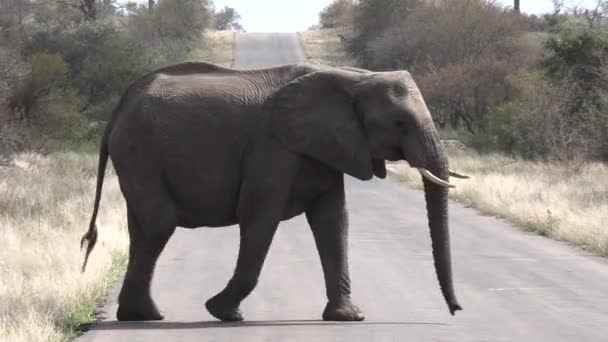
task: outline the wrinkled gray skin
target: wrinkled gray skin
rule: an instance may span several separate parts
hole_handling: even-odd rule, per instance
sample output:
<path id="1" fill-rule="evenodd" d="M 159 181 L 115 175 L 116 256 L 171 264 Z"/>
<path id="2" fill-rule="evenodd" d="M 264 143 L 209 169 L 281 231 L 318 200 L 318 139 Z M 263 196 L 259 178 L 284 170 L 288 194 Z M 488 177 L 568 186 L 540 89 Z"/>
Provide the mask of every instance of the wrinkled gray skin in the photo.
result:
<path id="1" fill-rule="evenodd" d="M 112 160 L 127 204 L 130 247 L 128 267 L 120 295 L 117 316 L 118 320 L 158 320 L 163 318 L 150 296 L 150 284 L 156 261 L 177 226 L 189 228 L 240 225 L 240 248 L 235 271 L 224 290 L 206 302 L 207 310 L 222 321 L 242 321 L 239 305 L 255 287 L 270 245 L 279 222 L 304 213 L 312 230 L 323 268 L 328 302 L 322 316 L 324 320 L 355 321 L 364 319 L 362 312 L 351 302 L 347 247 L 348 225 L 344 188 L 344 173 L 362 180 L 386 176 L 385 161 L 407 160 L 412 167 L 424 167 L 443 180 L 448 180 L 448 167 L 431 116 L 413 79 L 407 71 L 375 72 L 351 68 L 336 68 L 314 65 L 288 65 L 264 70 L 238 71 L 203 63 L 188 63 L 163 68 L 136 81 L 123 96 L 105 132 L 101 145 L 97 190 L 91 226 L 82 243 L 88 244 L 87 257 L 97 238 L 95 223 L 108 154 Z M 447 190 L 425 180 L 424 184 L 435 265 L 441 289 L 451 314 L 460 308 L 453 291 L 447 213 Z"/>

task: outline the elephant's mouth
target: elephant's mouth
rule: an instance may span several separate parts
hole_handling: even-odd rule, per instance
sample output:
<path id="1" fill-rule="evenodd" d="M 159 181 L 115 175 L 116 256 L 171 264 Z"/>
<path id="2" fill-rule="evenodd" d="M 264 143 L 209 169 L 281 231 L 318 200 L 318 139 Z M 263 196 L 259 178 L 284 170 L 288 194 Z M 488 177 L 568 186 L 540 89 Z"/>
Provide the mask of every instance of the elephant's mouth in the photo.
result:
<path id="1" fill-rule="evenodd" d="M 421 166 L 413 160 L 408 159 L 405 153 L 402 148 L 396 147 L 392 147 L 394 148 L 389 148 L 382 151 L 378 151 L 376 154 L 379 159 L 390 161 L 407 161 L 410 166 L 417 169 L 420 173 L 422 177 L 435 184 L 447 188 L 454 188 L 455 186 L 444 180 L 440 178 L 434 174 L 426 168 Z M 467 179 L 470 177 L 465 175 L 449 170 L 449 176 L 462 179 Z"/>
<path id="2" fill-rule="evenodd" d="M 401 156 L 398 160 L 403 160 L 407 161 L 410 166 L 417 169 L 423 178 L 435 184 L 445 188 L 454 188 L 455 186 L 448 181 L 450 180 L 444 180 L 439 177 L 425 167 L 420 164 L 416 162 L 416 158 L 410 159 L 406 157 L 406 153 L 400 151 Z M 451 177 L 463 179 L 467 179 L 470 177 L 465 175 L 449 170 L 449 176 Z"/>
<path id="3" fill-rule="evenodd" d="M 397 161 L 406 160 L 405 156 L 401 148 L 397 147 L 392 147 L 394 148 L 387 148 L 375 151 L 372 153 L 374 156 L 376 158 L 388 161 Z"/>

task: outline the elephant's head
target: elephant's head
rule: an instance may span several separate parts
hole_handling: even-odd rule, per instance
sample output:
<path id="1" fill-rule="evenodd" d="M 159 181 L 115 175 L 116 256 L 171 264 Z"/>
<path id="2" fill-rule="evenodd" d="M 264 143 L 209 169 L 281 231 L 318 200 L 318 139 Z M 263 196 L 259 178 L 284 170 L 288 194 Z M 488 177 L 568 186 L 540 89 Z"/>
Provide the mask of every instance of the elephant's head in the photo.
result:
<path id="1" fill-rule="evenodd" d="M 438 134 L 424 100 L 411 75 L 407 71 L 384 72 L 370 72 L 358 69 L 335 69 L 331 68 L 314 72 L 300 77 L 278 90 L 272 99 L 272 134 L 290 149 L 324 163 L 329 166 L 362 180 L 369 180 L 375 175 L 381 178 L 386 176 L 385 161 L 406 160 L 410 166 L 417 168 L 423 176 L 435 266 L 441 290 L 451 313 L 461 309 L 455 296 L 452 279 L 447 199 L 450 173 L 446 157 L 441 147 Z"/>

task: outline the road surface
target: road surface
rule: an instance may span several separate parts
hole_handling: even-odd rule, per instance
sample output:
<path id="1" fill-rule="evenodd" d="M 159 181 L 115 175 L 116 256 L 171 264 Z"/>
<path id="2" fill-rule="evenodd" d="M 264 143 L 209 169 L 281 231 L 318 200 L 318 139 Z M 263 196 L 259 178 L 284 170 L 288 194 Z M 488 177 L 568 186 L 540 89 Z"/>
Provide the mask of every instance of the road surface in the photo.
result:
<path id="1" fill-rule="evenodd" d="M 358 323 L 327 323 L 320 320 L 325 301 L 321 268 L 311 234 L 302 216 L 282 223 L 274 240 L 257 288 L 241 305 L 246 321 L 241 323 L 221 323 L 210 316 L 202 304 L 224 287 L 234 268 L 238 247 L 238 231 L 236 227 L 218 229 L 178 230 L 160 258 L 153 287 L 154 298 L 167 317 L 164 322 L 115 322 L 117 288 L 102 309 L 106 316 L 80 338 L 80 342 L 123 341 L 450 341 L 608 341 L 608 264 L 606 260 L 590 256 L 566 245 L 524 232 L 508 224 L 455 204 L 450 205 L 455 285 L 460 302 L 465 308 L 454 317 L 450 316 L 439 291 L 433 267 L 423 194 L 387 180 L 363 182 L 347 179 L 347 196 L 351 225 L 350 248 L 353 301 L 365 311 L 366 321 Z M 295 34 L 238 34 L 235 67 L 245 68 L 297 62 L 304 58 Z"/>

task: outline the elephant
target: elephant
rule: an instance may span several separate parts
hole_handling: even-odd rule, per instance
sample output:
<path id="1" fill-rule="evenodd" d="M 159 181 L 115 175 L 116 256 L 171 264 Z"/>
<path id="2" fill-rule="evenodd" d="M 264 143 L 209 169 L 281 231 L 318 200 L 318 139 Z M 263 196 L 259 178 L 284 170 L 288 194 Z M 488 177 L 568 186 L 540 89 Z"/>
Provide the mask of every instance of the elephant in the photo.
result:
<path id="1" fill-rule="evenodd" d="M 94 207 L 88 231 L 81 240 L 81 248 L 87 247 L 82 272 L 98 237 L 96 221 L 108 158 L 112 161 L 126 205 L 130 244 L 127 269 L 118 298 L 117 319 L 121 321 L 160 320 L 164 318 L 151 297 L 150 285 L 157 259 L 176 228 L 221 227 L 239 224 L 240 243 L 235 270 L 224 289 L 204 303 L 210 314 L 221 321 L 241 321 L 243 317 L 238 306 L 255 288 L 274 234 L 280 222 L 304 213 L 312 232 L 323 270 L 327 300 L 322 319 L 330 321 L 359 321 L 365 319 L 362 311 L 352 302 L 347 251 L 348 225 L 344 182 L 345 174 L 363 181 L 387 176 L 385 162 L 403 160 L 420 171 L 423 179 L 434 262 L 440 289 L 451 314 L 462 309 L 456 298 L 453 284 L 448 219 L 449 175 L 463 177 L 450 169 L 431 115 L 411 74 L 404 70 L 377 72 L 349 67 L 335 67 L 305 63 L 250 70 L 236 70 L 202 62 L 190 62 L 165 67 L 145 75 L 130 85 L 121 98 L 108 123 L 101 139 Z"/>

